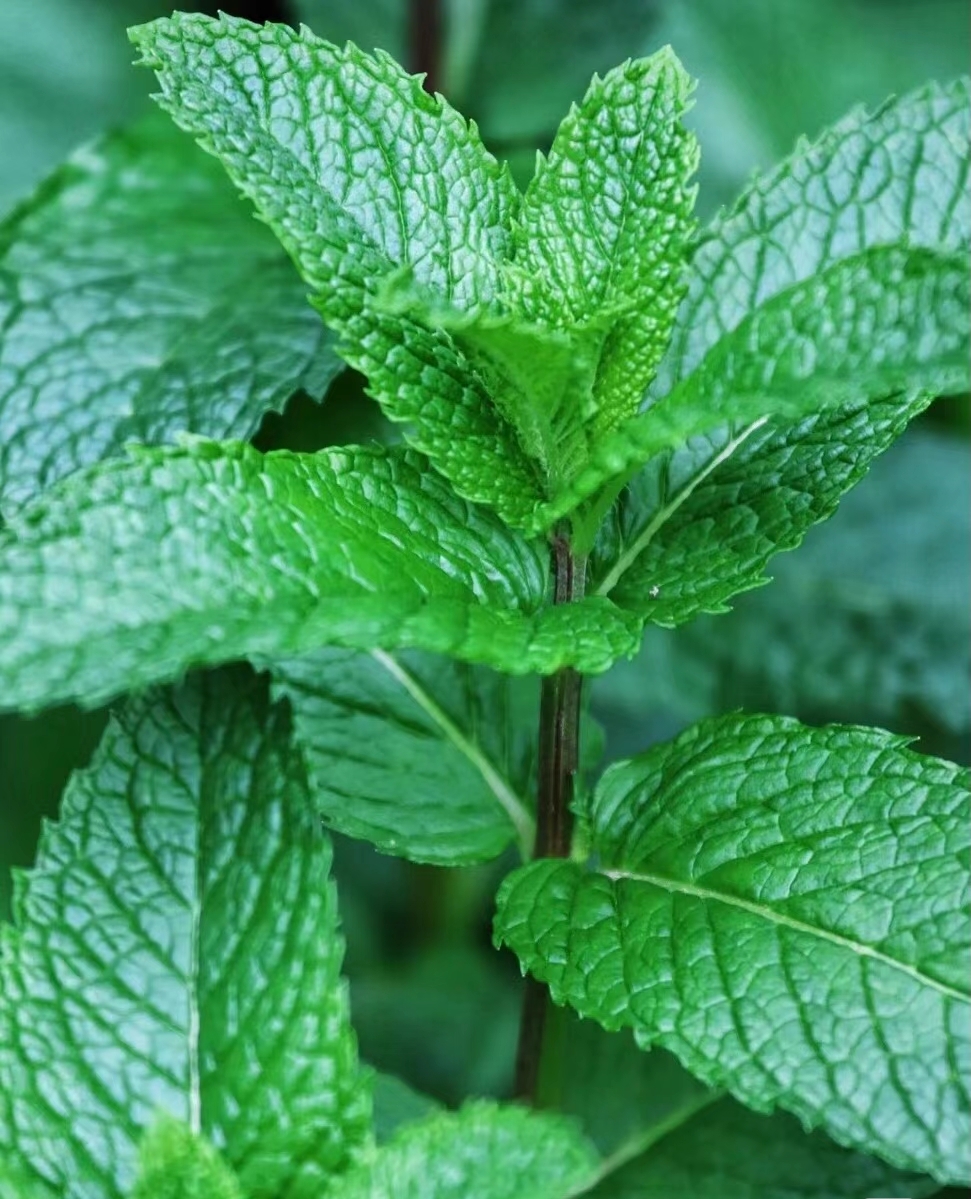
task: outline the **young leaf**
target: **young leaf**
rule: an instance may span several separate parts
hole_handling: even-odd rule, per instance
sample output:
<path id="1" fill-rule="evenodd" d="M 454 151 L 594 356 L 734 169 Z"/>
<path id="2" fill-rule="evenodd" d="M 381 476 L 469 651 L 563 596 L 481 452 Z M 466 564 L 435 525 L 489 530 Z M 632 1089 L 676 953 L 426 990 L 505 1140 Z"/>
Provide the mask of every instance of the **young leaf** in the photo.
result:
<path id="1" fill-rule="evenodd" d="M 138 1158 L 138 1173 L 130 1199 L 245 1199 L 238 1180 L 211 1144 L 195 1133 L 184 1123 L 164 1116 L 148 1129 L 139 1147 Z"/>
<path id="2" fill-rule="evenodd" d="M 584 326 L 615 309 L 618 315 L 605 345 L 590 403 L 590 441 L 635 412 L 665 349 L 683 291 L 684 256 L 693 230 L 691 218 L 696 189 L 689 183 L 698 163 L 697 143 L 681 124 L 691 93 L 692 82 L 669 47 L 648 58 L 625 63 L 592 82 L 582 102 L 562 121 L 547 159 L 540 159 L 517 221 L 513 278 L 518 307 L 533 321 L 555 327 Z"/>
<path id="3" fill-rule="evenodd" d="M 964 258 L 884 248 L 845 262 L 767 303 L 712 350 L 700 368 L 660 405 L 661 410 L 684 392 L 730 410 L 733 395 L 801 395 L 815 408 L 846 403 L 829 414 L 773 433 L 759 419 L 650 465 L 634 482 L 604 533 L 594 571 L 595 590 L 663 625 L 682 623 L 701 611 L 722 611 L 729 596 L 760 584 L 766 562 L 774 553 L 797 546 L 809 527 L 832 513 L 842 493 L 862 476 L 868 464 L 933 396 L 969 387 L 971 278 Z"/>
<path id="4" fill-rule="evenodd" d="M 436 1115 L 402 1128 L 389 1143 L 374 1154 L 372 1159 L 335 1182 L 329 1194 L 335 1199 L 563 1199 L 592 1176 L 597 1164 L 596 1154 L 571 1121 L 555 1115 L 481 1102 L 469 1103 L 458 1112 Z"/>
<path id="5" fill-rule="evenodd" d="M 54 1189 L 80 1199 L 116 1199 L 133 1184 L 139 1139 L 162 1110 L 217 1145 L 249 1196 L 275 1198 L 318 1194 L 323 1181 L 367 1138 L 370 1102 L 348 1022 L 334 889 L 328 880 L 331 852 L 317 827 L 302 766 L 289 744 L 285 712 L 268 704 L 262 684 L 237 672 L 212 676 L 130 703 L 111 723 L 91 768 L 72 777 L 59 824 L 45 833 L 34 872 L 19 880 L 16 926 L 4 930 L 0 965 L 0 1152 Z"/>
<path id="6" fill-rule="evenodd" d="M 701 723 L 673 741 L 607 771 L 590 806 L 591 837 L 598 864 L 589 872 L 575 862 L 540 861 L 513 874 L 500 891 L 497 933 L 561 1001 L 610 1028 L 632 1027 L 640 1044 L 667 1047 L 698 1077 L 764 1112 L 778 1104 L 843 1144 L 878 1154 L 899 1168 L 927 1170 L 941 1181 L 964 1181 L 971 1173 L 965 1129 L 969 1104 L 967 857 L 969 839 L 967 771 L 904 749 L 906 742 L 883 732 L 835 726 L 813 730 L 786 718 L 730 716 Z"/>
<path id="7" fill-rule="evenodd" d="M 18 515 L 0 536 L 0 707 L 32 707 L 72 697 L 90 703 L 122 691 L 174 678 L 186 668 L 251 655 L 289 655 L 331 644 L 359 648 L 422 648 L 520 673 L 552 671 L 567 663 L 594 673 L 638 645 L 638 622 L 601 598 L 557 607 L 545 606 L 549 550 L 508 529 L 493 514 L 463 502 L 420 456 L 398 450 L 333 449 L 312 456 L 280 452 L 263 455 L 245 445 L 194 442 L 181 449 L 138 449 L 129 459 L 77 474 Z"/>
<path id="8" fill-rule="evenodd" d="M 600 588 L 661 624 L 681 623 L 699 611 L 722 611 L 730 595 L 759 584 L 766 559 L 779 550 L 793 548 L 811 524 L 831 514 L 842 495 L 936 393 L 968 389 L 967 254 L 958 252 L 971 240 L 971 202 L 964 187 L 969 163 L 967 82 L 943 90 L 933 87 L 885 108 L 871 119 L 857 113 L 756 186 L 734 214 L 715 226 L 693 260 L 697 272 L 654 396 L 712 386 L 704 365 L 732 352 L 757 353 L 743 371 L 756 380 L 760 371 L 799 390 L 816 373 L 860 372 L 828 397 L 848 406 L 776 432 L 747 424 L 664 455 L 636 477 L 601 548 Z M 801 297 L 811 305 L 815 288 L 831 307 L 815 315 L 806 307 L 794 313 L 797 326 L 787 334 L 787 297 Z M 763 311 L 771 314 L 763 329 L 782 340 L 781 352 L 764 336 L 750 343 L 746 332 L 760 329 Z M 799 337 L 801 323 L 815 321 L 819 343 Z M 713 560 L 709 549 L 718 540 L 722 552 Z M 923 310 L 940 298 L 940 312 Z"/>
<path id="9" fill-rule="evenodd" d="M 966 548 L 971 541 L 971 488 L 966 447 L 960 441 L 914 427 L 871 470 L 864 485 L 845 497 L 832 521 L 812 531 L 798 553 L 782 556 L 773 563 L 773 585 L 741 596 L 728 616 L 698 619 L 675 633 L 658 629 L 638 660 L 626 670 L 630 699 L 622 702 L 633 720 L 648 699 L 693 718 L 737 708 L 783 711 L 813 722 L 856 718 L 901 732 L 916 732 L 924 721 L 958 735 L 971 730 L 971 646 L 968 639 L 971 581 L 966 566 Z M 606 703 L 621 699 L 614 670 L 605 679 L 602 694 Z"/>
<path id="10" fill-rule="evenodd" d="M 249 437 L 268 409 L 279 409 L 300 388 L 319 398 L 341 366 L 327 331 L 307 302 L 303 284 L 273 237 L 239 204 L 222 172 L 164 117 L 156 115 L 81 149 L 0 226 L 0 503 L 5 508 L 26 500 L 76 468 L 120 453 L 126 441 L 161 442 L 184 430 L 215 437 Z"/>
<path id="11" fill-rule="evenodd" d="M 969 82 L 965 77 L 944 86 L 932 83 L 900 99 L 889 101 L 872 114 L 859 108 L 811 143 L 801 142 L 792 156 L 767 175 L 757 178 L 732 209 L 708 227 L 692 260 L 692 277 L 667 356 L 651 392 L 660 397 L 695 369 L 713 345 L 772 297 L 846 259 L 882 245 L 959 252 L 971 242 L 971 195 L 967 191 L 971 121 Z"/>
<path id="12" fill-rule="evenodd" d="M 418 284 L 464 308 L 489 303 L 500 290 L 499 266 L 508 249 L 510 220 L 519 199 L 510 177 L 483 148 L 477 134 L 441 97 L 432 97 L 385 54 L 366 55 L 350 44 L 342 49 L 281 24 L 258 27 L 239 19 L 181 14 L 130 31 L 145 63 L 156 70 L 163 90 L 160 102 L 224 167 L 281 240 L 311 287 L 325 320 L 341 334 L 343 357 L 369 377 L 370 389 L 391 419 L 409 422 L 408 440 L 427 454 L 465 497 L 491 503 L 510 520 L 521 519 L 540 495 L 538 475 L 449 336 L 382 313 L 373 302 L 381 280 L 400 267 L 410 267 Z"/>
<path id="13" fill-rule="evenodd" d="M 535 725 L 539 710 L 536 679 L 517 679 L 428 654 L 391 655 L 379 650 L 369 655 L 327 648 L 298 658 L 271 662 L 275 694 L 289 699 L 294 715 L 294 729 L 313 780 L 316 803 L 328 825 L 341 833 L 371 841 L 382 851 L 433 864 L 454 866 L 495 858 L 514 839 L 527 859 L 535 836 L 529 787 L 535 767 Z"/>
<path id="14" fill-rule="evenodd" d="M 971 282 L 965 258 L 885 247 L 845 261 L 767 302 L 713 347 L 697 370 L 666 396 L 601 440 L 585 465 L 558 496 L 536 510 L 534 528 L 547 529 L 591 497 L 611 478 L 624 483 L 645 460 L 657 459 L 635 480 L 619 511 L 620 527 L 600 549 L 600 593 L 609 594 L 633 567 L 634 581 L 625 580 L 620 590 L 625 605 L 636 606 L 661 624 L 687 619 L 695 610 L 677 603 L 647 604 L 648 591 L 635 580 L 656 569 L 657 550 L 639 560 L 658 538 L 674 538 L 682 525 L 691 521 L 679 510 L 697 489 L 705 497 L 709 476 L 770 421 L 791 437 L 793 421 L 831 409 L 917 390 L 924 399 L 968 386 L 971 339 L 966 313 L 971 300 Z M 755 577 L 732 577 L 742 570 L 730 553 L 722 567 L 729 577 L 720 583 L 728 592 L 756 585 L 774 543 L 762 539 L 763 557 L 743 564 Z M 678 485 L 664 488 L 664 503 L 651 508 L 640 499 L 643 484 L 668 466 Z M 716 519 L 725 527 L 724 542 L 730 546 L 739 515 L 721 501 Z M 689 562 L 679 569 L 681 591 L 688 596 L 698 581 L 699 562 Z M 780 549 L 796 544 L 810 522 L 797 511 Z M 719 433 L 722 451 L 714 455 L 687 444 L 693 439 Z M 711 541 L 705 540 L 705 585 L 713 585 L 708 570 Z M 873 328 L 880 327 L 881 341 L 874 341 Z M 762 444 L 771 432 L 768 428 L 755 443 Z M 834 507 L 839 493 L 824 498 Z"/>

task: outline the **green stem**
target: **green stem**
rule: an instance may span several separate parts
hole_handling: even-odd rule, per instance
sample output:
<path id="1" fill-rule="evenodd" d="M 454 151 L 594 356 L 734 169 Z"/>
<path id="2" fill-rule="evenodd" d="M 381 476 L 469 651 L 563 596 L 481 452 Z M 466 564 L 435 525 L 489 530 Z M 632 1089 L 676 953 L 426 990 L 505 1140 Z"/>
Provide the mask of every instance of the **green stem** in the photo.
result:
<path id="1" fill-rule="evenodd" d="M 543 679 L 540 711 L 537 831 L 533 857 L 569 857 L 571 844 L 574 784 L 579 762 L 579 738 L 582 676 L 569 667 Z M 527 978 L 524 991 L 516 1062 L 515 1095 L 521 1100 L 535 1106 L 548 999 L 546 987 L 533 978 Z M 553 535 L 551 563 L 554 585 L 553 604 L 572 603 L 583 598 L 585 583 L 585 559 L 573 556 L 568 530 L 560 526 Z"/>

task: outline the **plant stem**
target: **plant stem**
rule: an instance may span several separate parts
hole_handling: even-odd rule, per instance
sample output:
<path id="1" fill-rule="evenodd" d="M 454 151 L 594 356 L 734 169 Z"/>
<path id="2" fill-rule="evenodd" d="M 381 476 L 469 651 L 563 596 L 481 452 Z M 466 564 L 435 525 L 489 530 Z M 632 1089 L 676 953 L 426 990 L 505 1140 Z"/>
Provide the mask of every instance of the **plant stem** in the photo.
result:
<path id="1" fill-rule="evenodd" d="M 440 72 L 442 57 L 442 23 L 441 0 L 409 0 L 408 11 L 409 67 L 413 74 L 425 73 L 424 89 L 432 94 L 441 89 Z"/>
<path id="2" fill-rule="evenodd" d="M 537 832 L 533 857 L 569 857 L 571 843 L 574 784 L 579 762 L 579 737 L 582 676 L 569 667 L 543 679 L 540 710 Z M 546 986 L 529 976 L 525 984 L 516 1061 L 515 1094 L 518 1099 L 536 1106 L 548 998 Z M 554 582 L 553 605 L 575 602 L 583 598 L 586 559 L 574 557 L 567 530 L 561 527 L 553 534 L 551 564 Z"/>

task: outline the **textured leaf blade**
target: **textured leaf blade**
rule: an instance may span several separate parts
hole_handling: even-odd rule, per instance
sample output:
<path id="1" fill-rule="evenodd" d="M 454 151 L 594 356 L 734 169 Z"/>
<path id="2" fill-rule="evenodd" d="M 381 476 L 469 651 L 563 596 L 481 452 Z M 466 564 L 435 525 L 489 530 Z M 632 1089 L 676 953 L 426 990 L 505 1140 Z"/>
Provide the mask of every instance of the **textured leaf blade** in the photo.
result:
<path id="1" fill-rule="evenodd" d="M 139 1136 L 162 1110 L 212 1141 L 236 1171 L 248 1195 L 294 1197 L 318 1193 L 323 1178 L 367 1137 L 370 1103 L 348 1022 L 329 846 L 317 829 L 301 764 L 289 746 L 285 713 L 267 704 L 262 685 L 239 673 L 205 677 L 179 689 L 131 702 L 111 724 L 91 768 L 74 776 L 65 798 L 61 823 L 46 832 L 35 871 L 20 882 L 17 927 L 4 931 L 0 1012 L 0 1144 L 38 1178 L 81 1199 L 121 1196 L 134 1180 Z"/>
<path id="2" fill-rule="evenodd" d="M 184 1124 L 169 1117 L 163 1117 L 147 1131 L 139 1147 L 138 1175 L 131 1195 L 132 1199 L 245 1199 L 239 1183 L 213 1147 Z"/>
<path id="3" fill-rule="evenodd" d="M 494 858 L 515 839 L 526 857 L 531 850 L 535 828 L 528 798 L 535 765 L 535 726 L 538 709 L 538 681 L 514 678 L 428 654 L 363 654 L 330 648 L 298 658 L 271 662 L 275 695 L 288 698 L 293 711 L 295 732 L 312 777 L 317 805 L 329 828 L 373 842 L 381 851 L 440 865 L 460 865 Z"/>
<path id="4" fill-rule="evenodd" d="M 929 725 L 959 735 L 971 729 L 971 648 L 966 634 L 971 597 L 965 550 L 971 539 L 971 482 L 967 451 L 962 442 L 915 427 L 873 465 L 864 485 L 845 497 L 835 518 L 811 532 L 797 554 L 783 555 L 772 563 L 773 585 L 739 596 L 730 615 L 699 619 L 674 633 L 659 629 L 649 636 L 640 659 L 625 670 L 629 700 L 616 691 L 616 671 L 603 680 L 603 701 L 623 706 L 633 722 L 649 705 L 680 711 L 691 719 L 737 708 L 786 712 L 813 723 L 829 720 L 858 720 L 907 733 Z"/>
<path id="5" fill-rule="evenodd" d="M 700 611 L 719 612 L 732 594 L 759 585 L 766 562 L 774 553 L 797 546 L 810 526 L 832 514 L 841 496 L 934 395 L 965 389 L 969 383 L 971 281 L 965 257 L 885 247 L 845 261 L 767 302 L 711 351 L 701 366 L 658 406 L 659 412 L 682 396 L 729 412 L 736 401 L 741 412 L 764 400 L 770 412 L 774 393 L 818 410 L 833 405 L 832 410 L 775 432 L 761 420 L 751 420 L 658 458 L 634 479 L 603 534 L 594 573 L 598 591 L 664 625 L 682 623 Z"/>
<path id="6" fill-rule="evenodd" d="M 879 1155 L 898 1168 L 927 1170 L 941 1181 L 964 1181 L 971 1170 L 965 1129 L 969 1102 L 967 859 L 969 834 L 967 771 L 914 753 L 890 733 L 850 728 L 809 729 L 785 718 L 732 716 L 701 723 L 672 742 L 610 768 L 591 805 L 592 841 L 601 865 L 589 874 L 573 862 L 539 862 L 513 874 L 501 890 L 497 933 L 551 989 L 554 997 L 610 1028 L 632 1027 L 640 1044 L 666 1047 L 708 1085 L 723 1086 L 758 1111 L 779 1105 L 842 1143 Z"/>
<path id="7" fill-rule="evenodd" d="M 174 677 L 191 665 L 212 664 L 248 655 L 286 656 L 334 644 L 354 648 L 423 648 L 520 674 L 555 669 L 567 662 L 594 673 L 637 646 L 640 624 L 600 598 L 554 609 L 546 606 L 548 549 L 508 529 L 489 511 L 462 502 L 421 456 L 395 450 L 334 449 L 314 455 L 262 454 L 244 445 L 195 442 L 182 449 L 139 450 L 131 459 L 78 474 L 19 515 L 0 536 L 0 689 L 3 706 L 31 707 L 69 697 L 87 702 Z"/>
<path id="8" fill-rule="evenodd" d="M 236 199 L 222 172 L 168 121 L 155 114 L 123 132 L 113 134 L 80 150 L 0 226 L 0 504 L 21 503 L 74 469 L 121 452 L 126 441 L 162 442 L 181 430 L 217 437 L 249 437 L 267 410 L 278 409 L 300 388 L 319 398 L 341 366 L 329 334 L 307 302 L 304 285 L 275 240 Z"/>
<path id="9" fill-rule="evenodd" d="M 597 1156 L 572 1122 L 554 1115 L 480 1102 L 468 1104 L 458 1112 L 437 1115 L 403 1128 L 368 1162 L 336 1182 L 333 1187 L 334 1199 L 561 1199 L 592 1176 Z"/>
<path id="10" fill-rule="evenodd" d="M 405 265 L 413 270 L 417 283 L 464 307 L 488 302 L 499 290 L 498 266 L 508 247 L 510 216 L 518 200 L 510 177 L 483 148 L 474 129 L 440 98 L 430 96 L 383 52 L 368 57 L 351 44 L 340 50 L 305 30 L 184 14 L 130 31 L 147 64 L 156 69 L 162 88 L 161 104 L 218 159 L 280 239 L 315 292 L 324 319 L 341 335 L 343 357 L 369 377 L 370 390 L 391 419 L 408 422 L 410 441 L 429 455 L 465 496 L 492 503 L 512 519 L 520 518 L 539 489 L 536 473 L 449 337 L 382 313 L 372 302 L 381 279 Z"/>
<path id="11" fill-rule="evenodd" d="M 601 360 L 593 396 L 595 415 L 590 432 L 591 440 L 635 411 L 664 351 L 683 291 L 683 259 L 693 230 L 691 216 L 696 192 L 690 181 L 698 162 L 696 139 L 681 126 L 692 84 L 670 47 L 647 59 L 629 61 L 592 82 L 583 100 L 561 123 L 548 157 L 540 160 L 525 197 L 517 228 L 515 276 L 519 301 L 531 319 L 554 326 L 582 325 L 621 305 L 625 311 L 612 329 Z"/>
<path id="12" fill-rule="evenodd" d="M 692 277 L 668 354 L 652 391 L 660 396 L 695 369 L 712 346 L 766 300 L 842 260 L 886 244 L 958 252 L 971 241 L 971 199 L 967 187 L 969 164 L 969 82 L 965 77 L 947 85 L 932 84 L 870 112 L 853 112 L 811 144 L 802 142 L 792 157 L 755 182 L 732 209 L 710 226 L 692 260 Z"/>

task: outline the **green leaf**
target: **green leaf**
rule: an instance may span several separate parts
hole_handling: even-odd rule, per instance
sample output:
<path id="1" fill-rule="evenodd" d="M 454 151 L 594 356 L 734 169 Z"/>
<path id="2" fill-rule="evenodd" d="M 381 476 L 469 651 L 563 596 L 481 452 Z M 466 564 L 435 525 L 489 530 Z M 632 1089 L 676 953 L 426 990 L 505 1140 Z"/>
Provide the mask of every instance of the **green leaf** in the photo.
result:
<path id="1" fill-rule="evenodd" d="M 161 81 L 163 106 L 217 158 L 283 243 L 316 295 L 315 303 L 342 340 L 341 351 L 346 360 L 369 377 L 369 388 L 391 419 L 409 423 L 408 436 L 467 498 L 492 503 L 508 520 L 521 520 L 541 493 L 538 476 L 464 358 L 445 333 L 435 334 L 411 321 L 386 315 L 373 302 L 382 279 L 400 267 L 410 267 L 418 284 L 464 308 L 488 303 L 500 290 L 499 266 L 509 247 L 509 222 L 519 198 L 508 174 L 483 148 L 475 130 L 440 98 L 430 96 L 383 52 L 368 57 L 351 44 L 340 50 L 305 30 L 184 14 L 132 30 L 131 37 Z"/>
<path id="2" fill-rule="evenodd" d="M 967 78 L 946 85 L 930 84 L 871 113 L 859 108 L 811 143 L 801 141 L 793 155 L 768 174 L 757 178 L 733 208 L 708 227 L 692 260 L 692 277 L 668 353 L 651 393 L 662 396 L 697 367 L 711 347 L 768 299 L 846 259 L 889 244 L 945 252 L 959 252 L 971 242 L 971 195 L 967 190 L 971 120 Z"/>
<path id="3" fill-rule="evenodd" d="M 670 350 L 652 392 L 655 397 L 711 390 L 734 353 L 756 354 L 756 362 L 738 363 L 744 385 L 758 384 L 760 368 L 773 383 L 832 404 L 845 404 L 852 395 L 840 373 L 861 370 L 855 402 L 775 432 L 750 422 L 660 456 L 633 480 L 602 541 L 594 574 L 601 589 L 660 624 L 677 624 L 702 611 L 722 612 L 730 595 L 760 584 L 765 563 L 773 553 L 797 546 L 807 528 L 833 513 L 842 493 L 861 479 L 868 466 L 939 390 L 967 390 L 966 254 L 953 253 L 971 239 L 971 202 L 964 192 L 969 160 L 967 81 L 946 88 L 931 87 L 869 115 L 857 112 L 754 186 L 732 214 L 713 225 L 693 259 L 694 274 Z M 800 336 L 802 327 L 815 330 L 820 345 Z M 788 324 L 791 298 L 803 304 Z M 829 310 L 811 311 L 825 300 Z"/>
<path id="4" fill-rule="evenodd" d="M 132 449 L 131 459 L 80 472 L 16 516 L 0 537 L 0 707 L 31 707 L 73 697 L 89 704 L 124 690 L 171 679 L 192 665 L 212 664 L 247 655 L 289 656 L 330 644 L 356 648 L 422 648 L 518 673 L 553 671 L 565 664 L 596 673 L 639 644 L 639 623 L 602 598 L 548 608 L 548 549 L 508 529 L 494 515 L 459 499 L 421 456 L 398 450 L 331 449 L 315 455 L 260 454 L 249 446 L 197 441 L 181 449 Z"/>
<path id="5" fill-rule="evenodd" d="M 137 1180 L 131 1193 L 132 1199 L 245 1199 L 238 1180 L 211 1144 L 196 1134 L 185 1124 L 170 1117 L 162 1117 L 147 1131 L 139 1147 Z"/>
<path id="6" fill-rule="evenodd" d="M 682 403 L 730 412 L 737 400 L 742 412 L 762 402 L 771 413 L 773 398 L 819 411 L 831 404 L 834 411 L 773 432 L 763 419 L 752 420 L 653 462 L 635 479 L 605 529 L 593 573 L 596 592 L 665 626 L 684 622 L 701 611 L 722 612 L 729 596 L 762 583 L 765 564 L 774 553 L 797 546 L 812 524 L 832 514 L 842 493 L 859 480 L 870 462 L 935 395 L 965 389 L 969 383 L 971 279 L 965 258 L 887 247 L 844 262 L 770 300 L 711 350 L 700 367 L 657 407 Z"/>
<path id="7" fill-rule="evenodd" d="M 159 443 L 184 430 L 215 437 L 249 437 L 268 408 L 278 410 L 300 388 L 319 398 L 341 366 L 328 333 L 306 300 L 305 288 L 276 241 L 236 199 L 220 168 L 160 115 L 80 149 L 0 226 L 0 503 L 8 505 L 27 499 L 76 468 L 120 453 L 127 441 Z"/>
<path id="8" fill-rule="evenodd" d="M 295 733 L 312 776 L 316 802 L 328 826 L 342 833 L 373 842 L 381 851 L 440 865 L 461 865 L 495 858 L 515 839 L 527 859 L 534 839 L 534 822 L 529 799 L 536 758 L 535 727 L 538 716 L 538 680 L 514 678 L 428 654 L 391 655 L 379 650 L 369 655 L 327 648 L 298 658 L 271 662 L 275 695 L 288 698 L 293 709 Z"/>
<path id="9" fill-rule="evenodd" d="M 908 751 L 904 740 L 883 732 L 853 728 L 810 729 L 784 717 L 731 716 L 701 723 L 666 745 L 610 768 L 599 785 L 589 813 L 596 868 L 587 872 L 578 862 L 537 862 L 511 875 L 500 892 L 497 935 L 564 1002 L 609 1028 L 632 1027 L 639 1043 L 670 1049 L 693 1074 L 763 1112 L 779 1105 L 846 1145 L 879 1155 L 898 1168 L 925 1170 L 942 1182 L 965 1180 L 971 1174 L 966 1127 L 969 1099 L 967 859 L 969 838 L 967 771 Z"/>
<path id="10" fill-rule="evenodd" d="M 573 1187 L 581 1186 L 593 1173 L 598 1159 L 573 1122 L 557 1116 L 483 1102 L 469 1103 L 458 1112 L 436 1115 L 401 1129 L 389 1144 L 377 1151 L 371 1160 L 335 1182 L 330 1193 L 334 1199 L 564 1199 Z"/>
<path id="11" fill-rule="evenodd" d="M 582 102 L 562 121 L 547 159 L 540 158 L 517 221 L 514 275 L 516 303 L 531 320 L 555 327 L 584 326 L 608 311 L 619 310 L 601 359 L 590 403 L 590 441 L 635 412 L 663 354 L 683 292 L 684 257 L 693 229 L 691 217 L 696 191 L 689 183 L 698 161 L 697 143 L 681 124 L 693 85 L 676 57 L 668 47 L 647 59 L 630 61 L 593 80 Z"/>
<path id="12" fill-rule="evenodd" d="M 440 1110 L 440 1104 L 435 1100 L 418 1092 L 396 1076 L 382 1072 L 376 1072 L 373 1079 L 373 1117 L 375 1140 L 381 1146 L 402 1126 L 425 1118 Z"/>
<path id="13" fill-rule="evenodd" d="M 865 1199 L 877 1195 L 931 1196 L 939 1186 L 924 1175 L 903 1174 L 875 1158 L 837 1146 L 821 1133 L 806 1134 L 795 1119 L 780 1112 L 768 1117 L 751 1113 L 733 1100 L 702 1086 L 670 1055 L 659 1048 L 640 1054 L 628 1029 L 609 1034 L 590 1020 L 579 1020 L 570 1009 L 552 1009 L 548 1016 L 561 1061 L 555 1108 L 578 1119 L 604 1156 L 598 1173 L 600 1181 L 585 1193 L 592 1199 L 638 1199 L 654 1195 L 670 1199 Z"/>
<path id="14" fill-rule="evenodd" d="M 798 554 L 781 556 L 773 565 L 773 586 L 741 596 L 729 616 L 699 619 L 675 633 L 659 630 L 649 638 L 640 659 L 627 668 L 629 698 L 621 702 L 632 718 L 650 703 L 687 714 L 690 718 L 738 708 L 780 710 L 810 721 L 859 720 L 904 732 L 918 732 L 926 723 L 959 735 L 971 729 L 971 697 L 967 684 L 971 668 L 967 623 L 971 602 L 971 580 L 965 567 L 971 527 L 967 448 L 960 442 L 914 427 L 872 469 L 864 485 L 846 496 L 833 520 L 811 532 Z M 602 685 L 605 702 L 621 703 L 613 670 Z"/>
<path id="15" fill-rule="evenodd" d="M 106 1199 L 125 1194 L 135 1178 L 137 1144 L 161 1110 L 211 1140 L 238 1175 L 247 1196 L 317 1196 L 324 1179 L 368 1136 L 370 1087 L 358 1067 L 340 968 L 343 946 L 337 928 L 336 895 L 328 879 L 331 851 L 317 827 L 301 762 L 289 745 L 286 713 L 267 704 L 264 685 L 237 672 L 200 678 L 176 690 L 133 701 L 113 719 L 90 768 L 74 776 L 64 799 L 61 822 L 45 831 L 34 872 L 19 879 L 15 928 L 4 929 L 0 962 L 0 1147 L 27 1171 L 71 1199 Z"/>
<path id="16" fill-rule="evenodd" d="M 820 1133 L 806 1134 L 795 1119 L 779 1112 L 770 1118 L 751 1113 L 730 1099 L 725 1099 L 670 1128 L 647 1152 L 617 1170 L 587 1194 L 590 1199 L 638 1199 L 653 1194 L 670 1199 L 869 1199 L 877 1195 L 905 1195 L 912 1199 L 936 1195 L 940 1185 L 925 1176 L 903 1173 L 868 1155 L 841 1148 Z"/>

